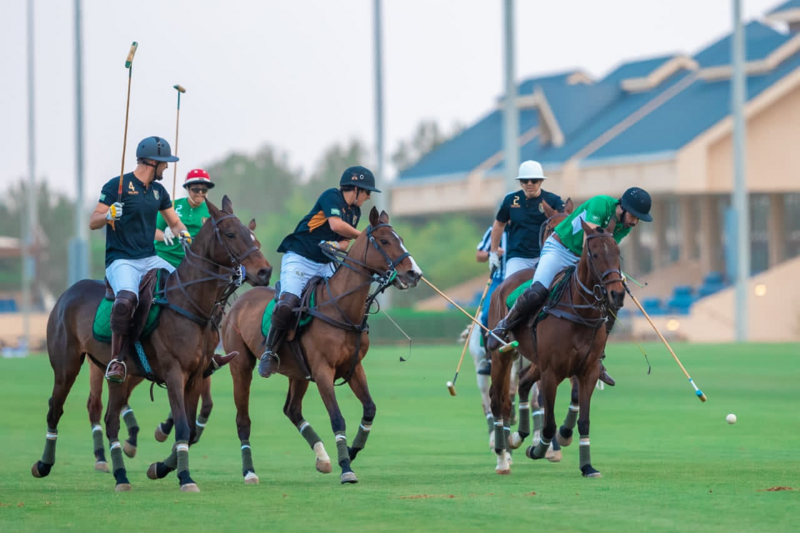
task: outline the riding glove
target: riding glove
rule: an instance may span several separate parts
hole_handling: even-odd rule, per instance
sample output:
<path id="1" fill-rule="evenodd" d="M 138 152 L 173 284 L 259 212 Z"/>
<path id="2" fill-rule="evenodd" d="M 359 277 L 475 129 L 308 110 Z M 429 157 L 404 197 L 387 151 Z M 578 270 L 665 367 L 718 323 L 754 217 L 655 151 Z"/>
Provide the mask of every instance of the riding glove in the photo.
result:
<path id="1" fill-rule="evenodd" d="M 123 204 L 119 202 L 116 202 L 109 206 L 109 210 L 106 212 L 105 217 L 108 221 L 114 221 L 119 220 L 122 216 L 123 208 Z"/>

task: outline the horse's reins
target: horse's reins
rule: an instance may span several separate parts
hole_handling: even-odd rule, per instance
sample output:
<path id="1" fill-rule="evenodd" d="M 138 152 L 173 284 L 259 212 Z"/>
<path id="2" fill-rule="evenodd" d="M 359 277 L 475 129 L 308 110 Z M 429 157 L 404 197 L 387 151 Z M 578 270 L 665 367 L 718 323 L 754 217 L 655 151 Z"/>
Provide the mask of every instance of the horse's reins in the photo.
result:
<path id="1" fill-rule="evenodd" d="M 177 269 L 170 276 L 174 275 L 175 285 L 165 288 L 156 295 L 156 303 L 168 307 L 183 316 L 204 327 L 211 321 L 215 309 L 226 305 L 227 301 L 237 288 L 243 284 L 246 274 L 242 261 L 259 249 L 255 244 L 237 256 L 235 252 L 220 234 L 219 223 L 226 219 L 235 217 L 235 214 L 227 214 L 217 219 L 211 219 L 215 236 L 225 249 L 232 266 L 221 265 L 192 251 L 188 245 L 184 245 L 185 261 L 208 276 L 186 282 L 182 281 Z M 224 288 L 216 299 L 211 311 L 207 312 L 199 306 L 187 292 L 186 287 L 209 281 L 218 281 L 220 286 L 224 282 Z M 169 291 L 176 289 L 180 291 L 199 316 L 169 301 Z M 203 267 L 202 261 L 221 272 L 217 272 Z"/>

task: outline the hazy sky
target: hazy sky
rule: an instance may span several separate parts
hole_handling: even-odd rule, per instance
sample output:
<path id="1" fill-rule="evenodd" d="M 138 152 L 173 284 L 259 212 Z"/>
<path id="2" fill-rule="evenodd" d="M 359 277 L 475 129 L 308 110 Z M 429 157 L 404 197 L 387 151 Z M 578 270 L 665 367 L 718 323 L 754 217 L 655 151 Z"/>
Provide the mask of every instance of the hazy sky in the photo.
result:
<path id="1" fill-rule="evenodd" d="M 83 0 L 84 96 L 87 197 L 92 201 L 103 183 L 120 172 L 127 75 L 123 64 L 132 40 L 140 42 L 134 66 L 126 170 L 133 169 L 135 142 L 148 135 L 165 136 L 174 145 L 177 82 L 188 89 L 181 102 L 180 156 L 179 175 L 213 161 L 236 149 L 251 152 L 267 142 L 288 153 L 291 165 L 310 172 L 326 146 L 355 137 L 374 147 L 374 110 L 372 0 L 136 0 Z M 432 118 L 448 129 L 456 120 L 468 125 L 488 111 L 503 90 L 502 0 L 383 0 L 385 133 L 387 158 L 400 139 L 408 138 L 419 120 Z M 675 52 L 693 53 L 731 30 L 731 0 L 516 0 L 516 78 L 577 67 L 599 77 L 624 60 Z M 47 179 L 58 189 L 72 193 L 75 181 L 74 9 L 72 0 L 35 0 L 36 115 L 37 175 Z M 26 0 L 2 0 L 4 26 L 0 36 L 0 161 L 0 187 L 27 174 Z M 745 20 L 759 17 L 781 2 L 777 0 L 743 0 Z M 171 169 L 164 180 L 171 186 Z"/>

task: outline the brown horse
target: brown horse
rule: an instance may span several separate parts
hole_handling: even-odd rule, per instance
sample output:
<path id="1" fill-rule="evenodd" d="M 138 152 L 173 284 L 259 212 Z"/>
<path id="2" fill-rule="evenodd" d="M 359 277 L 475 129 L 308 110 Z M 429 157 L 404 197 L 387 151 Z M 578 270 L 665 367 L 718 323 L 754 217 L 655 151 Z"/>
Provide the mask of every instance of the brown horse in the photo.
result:
<path id="1" fill-rule="evenodd" d="M 95 470 L 110 473 L 106 458 L 103 444 L 101 420 L 103 406 L 102 401 L 103 385 L 105 381 L 103 372 L 98 365 L 90 365 L 90 390 L 87 406 L 94 444 Z M 132 392 L 141 382 L 144 378 L 137 376 L 131 376 L 126 382 L 128 388 L 125 403 L 121 412 L 128 431 L 128 437 L 122 445 L 123 451 L 128 457 L 132 458 L 136 455 L 138 439 L 139 427 L 132 409 L 128 401 Z M 209 375 L 198 382 L 198 391 L 202 400 L 199 416 L 195 420 L 196 432 L 189 444 L 196 444 L 199 439 L 210 416 L 213 406 L 211 394 L 211 381 Z M 155 431 L 155 439 L 159 442 L 164 442 L 173 428 L 174 423 L 171 412 L 165 421 L 158 425 Z M 211 328 L 206 333 L 212 336 L 207 340 L 207 346 L 211 351 L 210 356 L 214 356 L 213 350 L 219 343 L 219 333 L 217 328 Z M 254 239 L 255 244 L 260 250 L 261 244 L 255 236 L 256 220 L 252 218 L 248 226 Z M 230 359 L 222 356 L 215 356 L 216 367 L 224 366 Z M 214 372 L 216 368 L 211 368 L 207 372 Z"/>
<path id="2" fill-rule="evenodd" d="M 571 444 L 573 430 L 577 418 L 581 438 L 580 457 L 580 469 L 585 477 L 599 477 L 600 473 L 591 466 L 589 443 L 589 408 L 593 391 L 600 373 L 599 359 L 604 350 L 607 339 L 606 323 L 608 310 L 621 308 L 624 296 L 620 267 L 619 248 L 612 235 L 614 219 L 607 228 L 594 229 L 582 223 L 586 235 L 583 253 L 573 274 L 564 279 L 565 288 L 556 304 L 546 308 L 545 318 L 535 329 L 531 327 L 538 314 L 534 314 L 529 321 L 517 327 L 513 334 L 520 344 L 518 351 L 532 363 L 520 383 L 520 394 L 527 394 L 534 382 L 538 382 L 544 400 L 545 422 L 540 441 L 526 450 L 526 455 L 533 459 L 542 459 L 556 431 L 553 409 L 558 383 L 574 376 L 572 402 L 565 422 L 559 431 L 557 441 L 562 447 Z M 493 412 L 501 421 L 510 417 L 510 401 L 506 392 L 510 377 L 511 355 L 493 352 L 493 384 L 491 392 Z M 506 456 L 509 435 L 500 425 L 495 431 L 496 451 L 498 458 L 496 471 L 501 474 L 511 473 Z M 515 287 L 531 279 L 531 273 L 520 272 L 506 281 Z M 521 440 L 510 444 L 517 448 Z"/>
<path id="3" fill-rule="evenodd" d="M 314 318 L 298 338 L 302 354 L 296 357 L 286 340 L 279 349 L 280 361 L 279 373 L 289 377 L 289 389 L 283 411 L 315 452 L 317 471 L 331 473 L 331 463 L 321 439 L 302 415 L 302 401 L 309 384 L 309 378 L 315 382 L 328 412 L 335 435 L 342 483 L 358 482 L 350 463 L 365 445 L 377 409 L 370 395 L 362 362 L 369 348 L 369 338 L 366 326 L 366 314 L 376 294 L 391 285 L 403 290 L 416 285 L 422 273 L 396 233 L 389 224 L 389 216 L 372 208 L 369 217 L 369 225 L 355 241 L 332 277 L 314 288 L 316 307 L 310 311 Z M 225 350 L 242 353 L 230 365 L 234 386 L 234 397 L 237 409 L 236 423 L 241 446 L 244 483 L 259 483 L 253 464 L 250 443 L 251 422 L 249 414 L 249 397 L 254 366 L 263 349 L 264 339 L 261 327 L 262 317 L 268 304 L 275 296 L 274 288 L 259 288 L 250 291 L 237 300 L 223 322 L 222 334 Z M 344 379 L 362 404 L 363 416 L 352 447 L 347 446 L 345 421 L 337 403 L 334 386 L 335 379 Z M 370 286 L 374 280 L 379 284 L 371 295 Z"/>
<path id="4" fill-rule="evenodd" d="M 178 268 L 167 280 L 158 327 L 148 339 L 142 341 L 145 358 L 156 380 L 166 383 L 176 431 L 176 464 L 182 491 L 198 491 L 189 474 L 188 461 L 188 444 L 195 429 L 195 417 L 199 395 L 197 383 L 211 363 L 207 346 L 208 329 L 214 327 L 211 321 L 219 306 L 244 279 L 256 286 L 269 284 L 272 269 L 256 246 L 251 232 L 235 217 L 230 200 L 225 196 L 222 202 L 222 211 L 207 201 L 211 218 L 203 225 L 185 259 Z M 43 458 L 32 466 L 32 473 L 36 478 L 48 475 L 54 463 L 58 423 L 63 413 L 63 405 L 86 356 L 103 369 L 111 359 L 110 345 L 93 339 L 92 327 L 95 311 L 105 292 L 103 282 L 83 280 L 70 287 L 59 299 L 50 315 L 47 330 L 48 351 L 54 374 L 54 385 L 47 416 L 48 430 Z M 120 412 L 128 397 L 128 384 L 109 384 L 109 398 L 105 420 L 117 490 L 130 490 L 119 441 Z M 129 377 L 143 377 L 135 365 L 130 365 Z"/>
<path id="5" fill-rule="evenodd" d="M 509 295 L 523 283 L 533 278 L 534 269 L 525 269 L 509 276 L 514 279 L 506 283 L 506 280 L 497 287 L 490 298 L 489 305 L 488 326 L 493 327 L 509 311 L 506 302 Z M 513 397 L 519 393 L 519 419 L 520 427 L 529 427 L 529 416 L 531 407 L 528 403 L 530 388 L 524 389 L 520 388 L 519 378 L 520 370 L 524 373 L 531 367 L 523 367 L 523 361 L 515 356 L 508 386 L 508 393 L 512 400 L 512 411 L 509 417 L 509 427 L 514 424 Z M 544 246 L 544 242 L 554 231 L 557 225 L 574 211 L 574 203 L 568 198 L 562 211 L 554 210 L 546 202 L 542 202 L 542 206 L 547 219 L 541 225 L 538 237 L 540 248 Z M 488 376 L 478 376 L 479 387 L 482 393 L 482 398 L 487 419 L 491 421 L 492 426 L 489 430 L 489 447 L 495 449 L 494 415 L 491 408 L 490 387 Z M 534 392 L 533 406 L 537 411 L 538 421 L 542 418 L 538 403 L 538 393 Z M 557 455 L 548 457 L 552 460 L 559 460 Z M 510 453 L 506 452 L 506 457 L 510 462 Z"/>

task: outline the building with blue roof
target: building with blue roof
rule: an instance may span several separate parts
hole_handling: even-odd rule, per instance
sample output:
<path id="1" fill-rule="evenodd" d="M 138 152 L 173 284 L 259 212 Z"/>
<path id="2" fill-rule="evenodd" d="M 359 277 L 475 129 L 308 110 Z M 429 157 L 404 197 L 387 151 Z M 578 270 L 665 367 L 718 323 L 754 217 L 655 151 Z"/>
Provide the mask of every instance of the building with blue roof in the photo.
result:
<path id="1" fill-rule="evenodd" d="M 731 97 L 731 38 L 729 33 L 692 54 L 672 53 L 626 61 L 598 80 L 577 69 L 523 79 L 518 85 L 518 97 L 520 161 L 531 159 L 541 162 L 548 177 L 547 189 L 579 202 L 598 194 L 620 195 L 628 186 L 641 186 L 653 194 L 655 223 L 644 225 L 622 244 L 627 270 L 640 273 L 690 272 L 687 284 L 730 277 L 732 225 L 726 218 L 733 184 Z M 746 65 L 747 177 L 751 201 L 753 272 L 762 272 L 800 254 L 800 59 L 800 0 L 790 0 L 775 7 L 760 20 L 745 24 Z M 465 212 L 492 217 L 505 191 L 503 139 L 503 97 L 479 120 L 399 174 L 391 188 L 392 215 L 418 217 L 447 212 Z"/>

